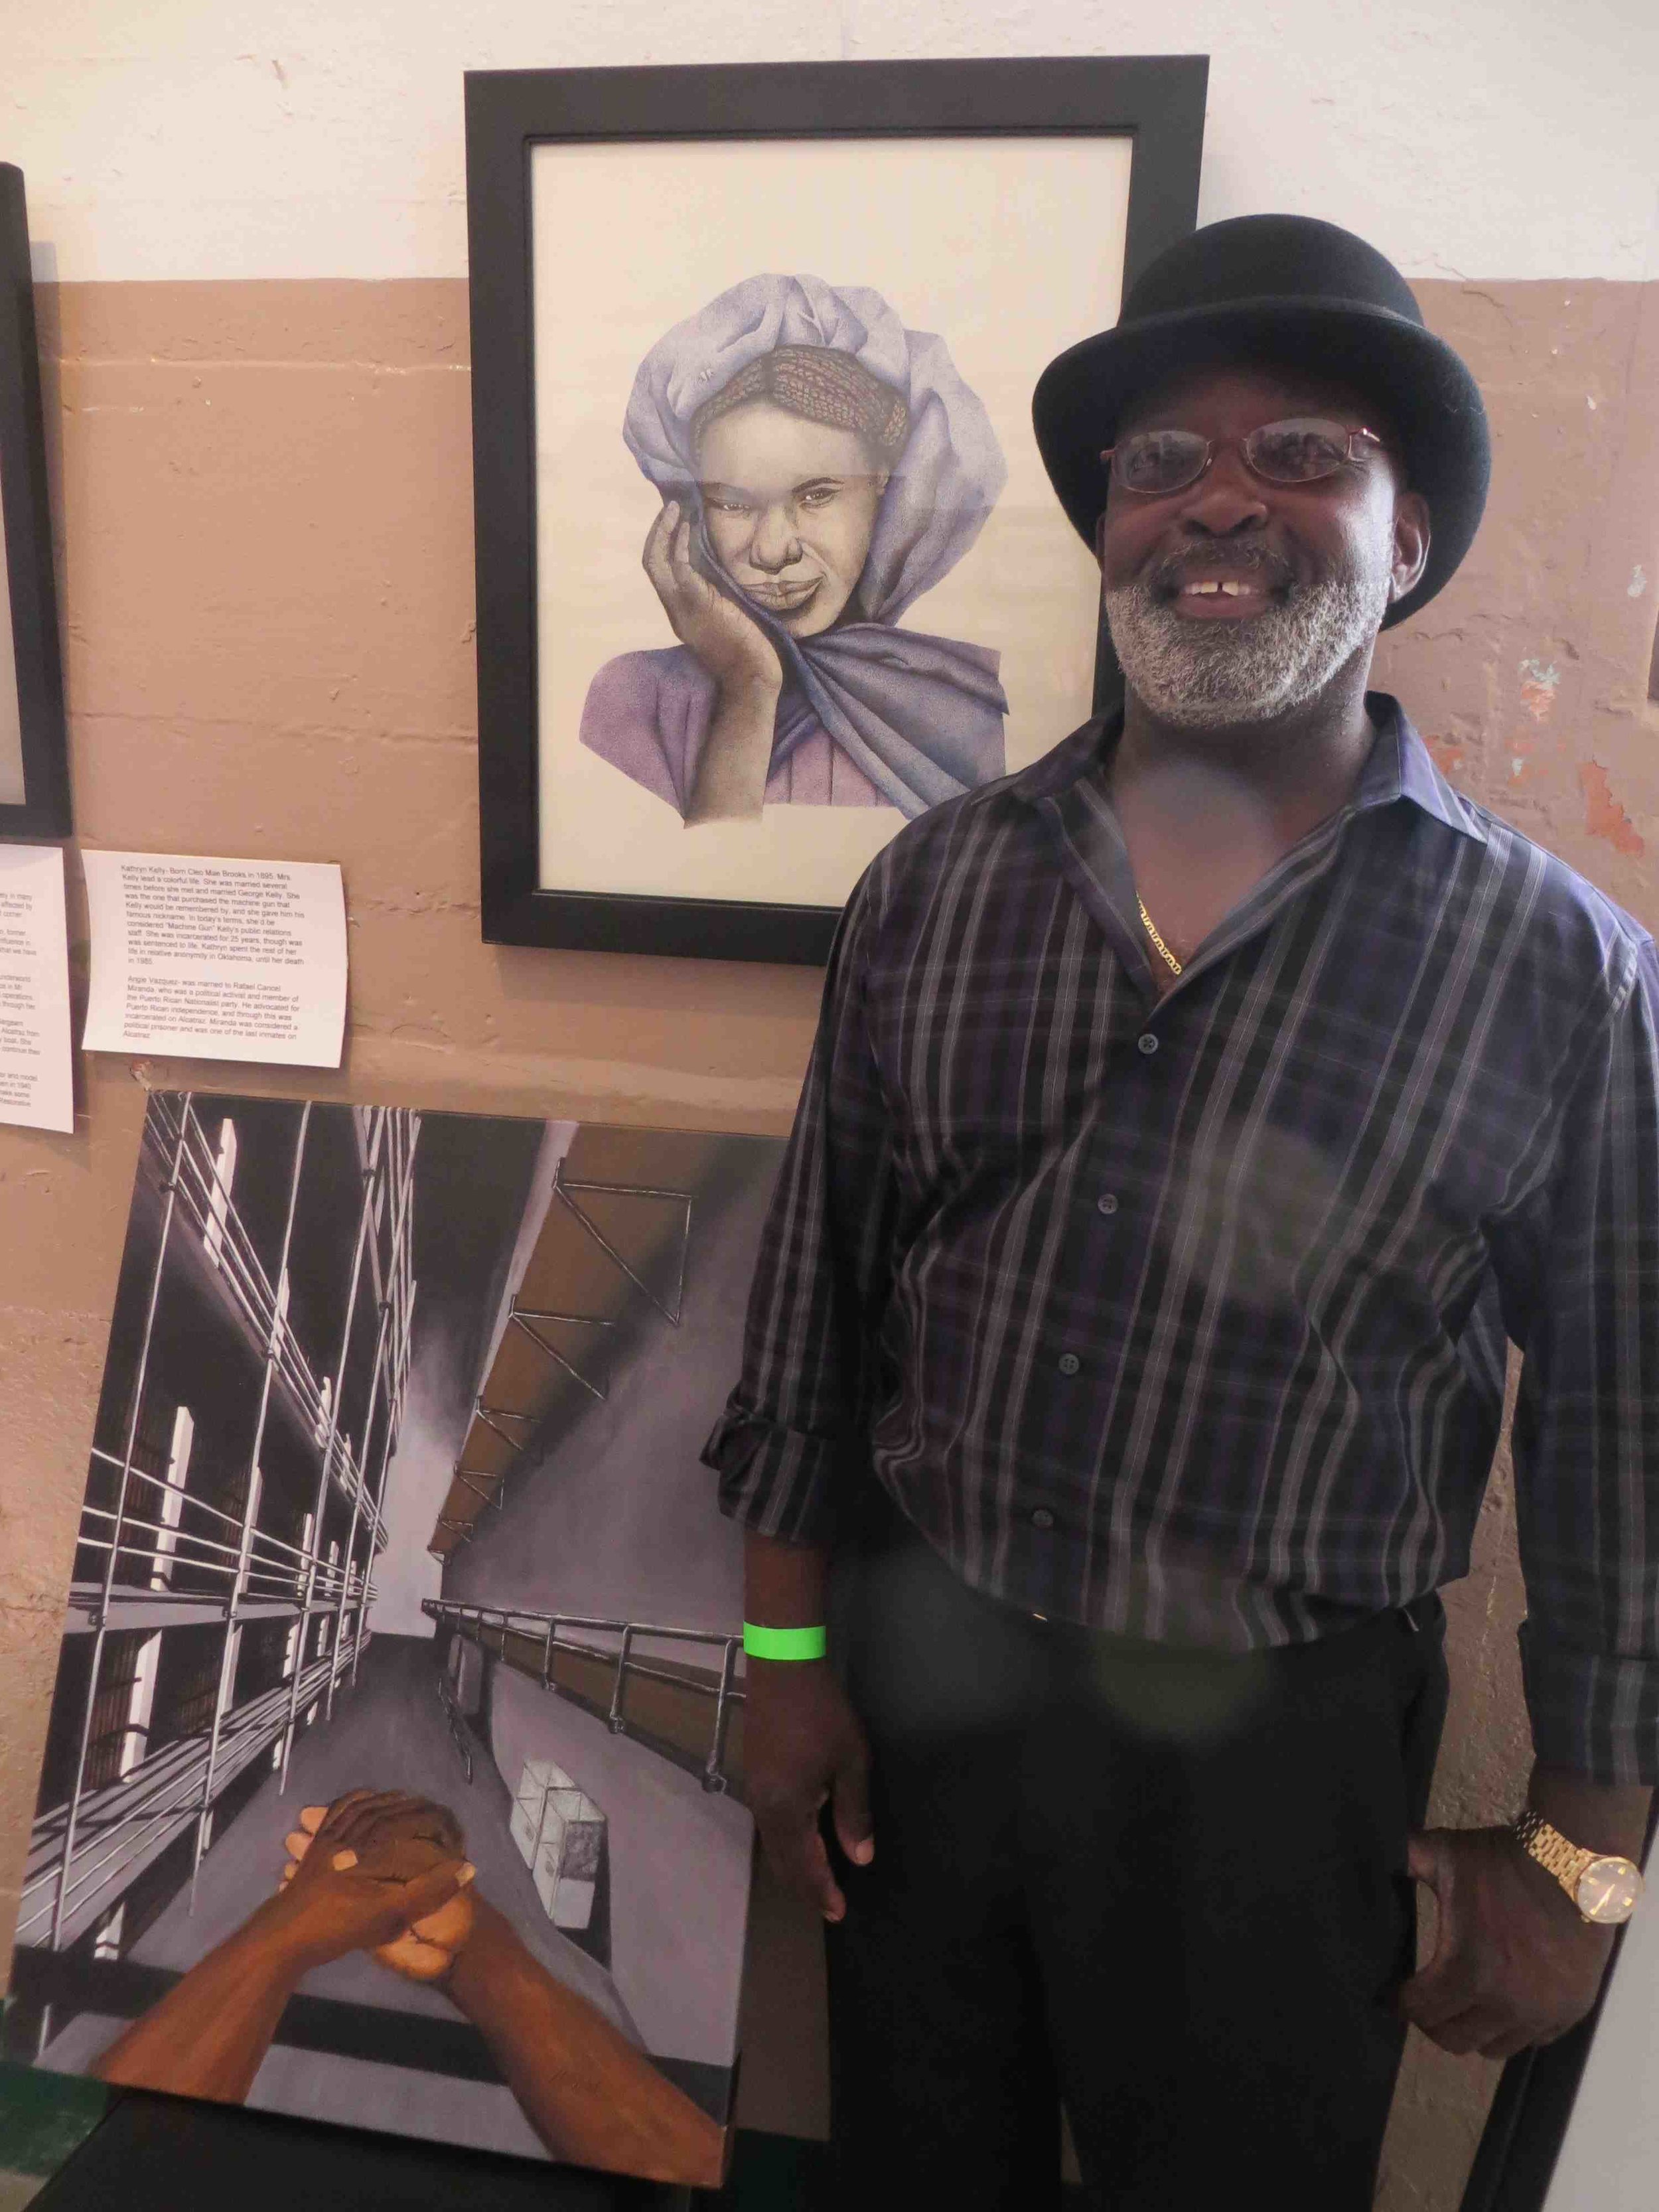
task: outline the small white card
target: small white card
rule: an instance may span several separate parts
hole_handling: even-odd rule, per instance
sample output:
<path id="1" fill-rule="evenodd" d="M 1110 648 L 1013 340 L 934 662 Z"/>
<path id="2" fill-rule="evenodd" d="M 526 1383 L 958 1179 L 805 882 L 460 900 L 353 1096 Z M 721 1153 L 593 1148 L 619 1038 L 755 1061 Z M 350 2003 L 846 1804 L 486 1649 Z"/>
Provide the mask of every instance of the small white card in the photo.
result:
<path id="1" fill-rule="evenodd" d="M 340 1066 L 346 1004 L 347 952 L 342 876 L 337 864 L 240 860 L 88 850 L 83 853 L 91 929 L 91 983 L 83 1044 L 91 1050 L 330 1067 Z"/>
<path id="2" fill-rule="evenodd" d="M 75 1129 L 64 863 L 59 848 L 0 844 L 0 1122 L 66 1132 Z"/>

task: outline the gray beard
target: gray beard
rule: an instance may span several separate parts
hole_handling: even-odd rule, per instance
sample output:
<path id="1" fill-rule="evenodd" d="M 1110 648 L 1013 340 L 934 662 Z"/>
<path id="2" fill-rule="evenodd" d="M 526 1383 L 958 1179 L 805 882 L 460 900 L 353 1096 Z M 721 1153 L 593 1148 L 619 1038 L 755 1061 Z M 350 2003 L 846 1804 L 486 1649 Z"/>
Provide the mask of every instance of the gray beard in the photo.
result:
<path id="1" fill-rule="evenodd" d="M 1372 644 L 1389 602 L 1389 576 L 1352 571 L 1319 584 L 1293 588 L 1287 599 L 1240 623 L 1186 618 L 1145 578 L 1103 595 L 1110 632 L 1128 686 L 1161 720 L 1170 726 L 1199 730 L 1252 725 L 1277 718 L 1313 702 L 1354 654 Z"/>

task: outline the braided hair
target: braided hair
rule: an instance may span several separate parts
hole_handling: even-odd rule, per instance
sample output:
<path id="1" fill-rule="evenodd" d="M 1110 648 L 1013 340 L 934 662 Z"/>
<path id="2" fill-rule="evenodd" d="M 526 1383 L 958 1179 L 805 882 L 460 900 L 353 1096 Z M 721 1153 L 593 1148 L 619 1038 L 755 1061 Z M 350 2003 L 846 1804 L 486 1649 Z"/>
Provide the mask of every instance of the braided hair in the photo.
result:
<path id="1" fill-rule="evenodd" d="M 781 346 L 751 361 L 696 410 L 689 426 L 694 451 L 716 421 L 749 402 L 764 399 L 805 420 L 857 433 L 884 465 L 890 465 L 902 451 L 909 433 L 909 414 L 904 398 L 847 353 L 826 347 Z"/>

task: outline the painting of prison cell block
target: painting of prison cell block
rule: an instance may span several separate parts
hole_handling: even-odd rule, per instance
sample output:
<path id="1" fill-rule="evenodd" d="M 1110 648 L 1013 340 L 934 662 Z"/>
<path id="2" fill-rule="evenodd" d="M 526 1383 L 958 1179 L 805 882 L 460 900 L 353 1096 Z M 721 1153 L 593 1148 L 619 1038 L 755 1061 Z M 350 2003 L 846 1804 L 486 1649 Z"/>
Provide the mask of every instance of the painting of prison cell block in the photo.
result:
<path id="1" fill-rule="evenodd" d="M 739 1546 L 698 1455 L 736 1371 L 746 1287 L 781 1148 L 769 1139 L 185 1093 L 149 1101 L 93 1446 L 19 1926 L 6 2055 L 43 2067 L 499 2151 L 708 2185 L 726 2166 L 752 1834 L 743 1789 Z"/>

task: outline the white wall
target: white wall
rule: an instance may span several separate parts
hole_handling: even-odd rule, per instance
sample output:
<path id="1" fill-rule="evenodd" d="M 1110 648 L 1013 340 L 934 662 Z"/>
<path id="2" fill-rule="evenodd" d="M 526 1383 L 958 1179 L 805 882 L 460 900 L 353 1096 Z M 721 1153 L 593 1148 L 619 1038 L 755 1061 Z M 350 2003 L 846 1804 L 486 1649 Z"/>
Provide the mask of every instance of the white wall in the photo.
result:
<path id="1" fill-rule="evenodd" d="M 1659 273 L 1659 204 L 1652 156 L 1659 90 L 1659 6 L 1637 0 L 1191 0 L 1179 11 L 1140 0 L 842 0 L 810 10 L 710 0 L 0 0 L 0 156 L 24 167 L 43 275 L 73 279 L 455 276 L 465 271 L 461 76 L 466 68 L 1183 51 L 1212 57 L 1202 219 L 1279 208 L 1319 213 L 1368 234 L 1414 276 L 1638 278 Z"/>

